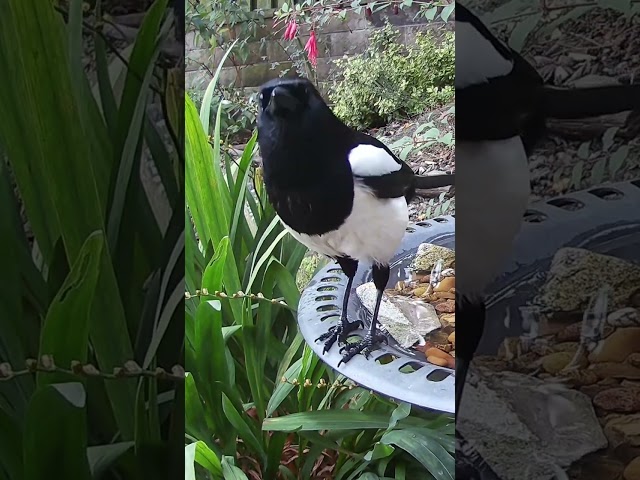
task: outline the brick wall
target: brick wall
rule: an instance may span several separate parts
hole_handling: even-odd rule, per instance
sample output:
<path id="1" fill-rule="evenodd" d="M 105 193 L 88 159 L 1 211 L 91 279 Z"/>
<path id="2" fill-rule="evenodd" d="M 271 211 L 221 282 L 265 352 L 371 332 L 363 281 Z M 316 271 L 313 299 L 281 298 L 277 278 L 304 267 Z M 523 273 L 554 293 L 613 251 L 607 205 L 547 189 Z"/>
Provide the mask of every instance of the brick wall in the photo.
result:
<path id="1" fill-rule="evenodd" d="M 387 19 L 401 31 L 400 40 L 405 44 L 411 44 L 414 40 L 416 32 L 431 29 L 435 34 L 454 27 L 451 21 L 446 25 L 441 21 L 429 23 L 417 23 L 412 20 L 414 12 L 410 11 L 405 12 L 401 11 L 395 16 L 390 12 L 377 12 L 368 20 L 361 14 L 350 11 L 344 21 L 336 19 L 323 26 L 318 33 L 319 50 L 317 72 L 319 82 L 326 80 L 332 69 L 332 60 L 347 55 L 364 52 L 368 45 L 368 40 L 373 29 L 382 27 Z M 284 42 L 270 36 L 272 25 L 271 13 L 267 11 L 265 25 L 248 44 L 249 54 L 245 60 L 235 58 L 235 66 L 228 58 L 221 72 L 220 84 L 253 90 L 266 81 L 279 76 L 282 71 L 291 68 L 292 63 L 287 53 L 283 48 Z M 195 42 L 195 32 L 188 32 L 186 42 L 187 55 L 186 64 L 186 85 L 188 89 L 205 88 L 212 75 L 201 64 L 206 65 L 211 71 L 215 71 L 224 52 L 220 47 L 213 51 Z M 301 38 L 304 44 L 308 37 L 308 32 L 303 30 Z M 292 68 L 290 73 L 295 74 Z"/>

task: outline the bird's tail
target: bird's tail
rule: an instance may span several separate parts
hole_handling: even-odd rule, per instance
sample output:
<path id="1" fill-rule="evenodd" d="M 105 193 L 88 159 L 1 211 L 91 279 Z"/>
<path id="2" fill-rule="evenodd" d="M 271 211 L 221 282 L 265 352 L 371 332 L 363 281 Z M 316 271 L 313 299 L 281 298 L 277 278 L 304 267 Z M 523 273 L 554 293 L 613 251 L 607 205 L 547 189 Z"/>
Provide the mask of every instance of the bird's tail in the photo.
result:
<path id="1" fill-rule="evenodd" d="M 425 190 L 443 187 L 450 186 L 454 185 L 455 174 L 451 173 L 452 174 L 428 175 L 424 176 L 416 175 L 416 181 L 415 188 L 418 189 Z"/>
<path id="2" fill-rule="evenodd" d="M 640 83 L 630 85 L 621 85 L 565 89 L 547 86 L 543 87 L 541 102 L 545 116 L 558 119 L 579 119 L 634 110 L 640 110 Z"/>

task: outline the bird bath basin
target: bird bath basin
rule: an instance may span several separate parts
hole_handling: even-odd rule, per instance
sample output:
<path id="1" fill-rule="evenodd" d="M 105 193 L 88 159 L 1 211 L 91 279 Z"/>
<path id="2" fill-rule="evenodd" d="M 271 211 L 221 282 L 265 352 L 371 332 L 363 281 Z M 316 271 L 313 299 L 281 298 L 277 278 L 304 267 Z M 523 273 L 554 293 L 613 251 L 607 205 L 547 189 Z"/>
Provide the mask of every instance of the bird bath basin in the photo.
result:
<path id="1" fill-rule="evenodd" d="M 487 300 L 487 318 L 484 334 L 477 351 L 478 355 L 495 355 L 505 337 L 517 337 L 528 333 L 520 309 L 532 300 L 543 285 L 554 255 L 562 247 L 574 247 L 620 258 L 640 265 L 640 179 L 576 192 L 532 205 L 525 216 L 525 222 L 516 241 L 513 254 L 503 273 L 490 288 Z M 497 475 L 472 446 L 476 439 L 457 435 L 459 443 L 457 447 L 456 464 L 457 478 L 498 479 Z M 501 450 L 505 456 L 509 450 L 506 444 Z M 498 463 L 493 460 L 493 469 L 498 470 Z M 464 410 L 464 393 L 462 404 Z"/>
<path id="2" fill-rule="evenodd" d="M 455 389 L 453 370 L 430 364 L 422 353 L 403 348 L 387 334 L 389 345 L 383 344 L 366 359 L 363 355 L 357 355 L 348 362 L 338 365 L 342 357 L 336 342 L 326 354 L 321 353 L 325 344 L 314 341 L 339 321 L 340 308 L 347 280 L 337 264 L 332 263 L 317 273 L 303 293 L 298 308 L 298 324 L 303 337 L 317 355 L 331 367 L 360 385 L 386 396 L 425 408 L 453 414 Z M 406 278 L 406 271 L 420 244 L 426 242 L 454 249 L 455 233 L 455 223 L 453 215 L 436 218 L 410 226 L 399 250 L 391 263 L 391 272 L 388 287 L 393 287 L 398 281 Z M 371 322 L 371 317 L 354 290 L 359 286 L 371 281 L 370 265 L 361 265 L 357 271 L 349 301 L 348 312 L 350 318 L 362 320 L 367 330 Z M 366 330 L 359 329 L 351 335 L 365 336 Z"/>

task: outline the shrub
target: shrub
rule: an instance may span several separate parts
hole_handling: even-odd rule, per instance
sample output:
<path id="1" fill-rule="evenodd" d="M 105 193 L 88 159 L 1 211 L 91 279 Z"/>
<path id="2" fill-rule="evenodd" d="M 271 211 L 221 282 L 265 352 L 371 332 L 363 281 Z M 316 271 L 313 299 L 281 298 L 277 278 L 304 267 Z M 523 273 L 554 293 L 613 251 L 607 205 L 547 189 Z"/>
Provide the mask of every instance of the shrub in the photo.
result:
<path id="1" fill-rule="evenodd" d="M 447 32 L 439 42 L 428 32 L 422 32 L 417 35 L 414 45 L 404 46 L 397 42 L 398 30 L 387 25 L 372 34 L 370 49 L 362 54 L 335 61 L 341 73 L 330 84 L 329 97 L 334 106 L 334 112 L 345 122 L 356 128 L 365 128 L 382 126 L 393 120 L 409 117 L 440 106 L 452 100 L 454 93 L 455 50 L 453 32 Z"/>

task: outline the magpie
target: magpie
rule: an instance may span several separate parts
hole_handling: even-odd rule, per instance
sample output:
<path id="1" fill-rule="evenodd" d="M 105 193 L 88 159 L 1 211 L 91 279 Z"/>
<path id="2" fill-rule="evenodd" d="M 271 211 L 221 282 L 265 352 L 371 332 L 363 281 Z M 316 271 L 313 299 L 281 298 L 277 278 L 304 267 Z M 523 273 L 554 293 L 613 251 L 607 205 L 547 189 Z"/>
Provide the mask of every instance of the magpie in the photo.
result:
<path id="1" fill-rule="evenodd" d="M 399 247 L 409 222 L 408 204 L 414 197 L 417 189 L 428 189 L 454 185 L 454 174 L 419 176 L 405 163 L 396 157 L 387 146 L 372 136 L 352 129 L 335 116 L 314 85 L 306 78 L 271 80 L 262 86 L 259 93 L 260 111 L 257 123 L 259 144 L 263 166 L 263 175 L 267 196 L 285 227 L 292 236 L 312 250 L 336 261 L 349 280 L 343 299 L 340 322 L 315 341 L 324 341 L 324 354 L 337 341 L 344 346 L 342 364 L 362 352 L 367 358 L 375 346 L 386 338 L 377 331 L 377 320 L 382 295 L 390 276 L 389 263 Z M 378 294 L 369 331 L 361 341 L 348 347 L 345 342 L 350 333 L 362 326 L 360 321 L 350 321 L 347 316 L 347 306 L 354 278 L 360 262 L 372 265 L 372 277 Z"/>
<path id="2" fill-rule="evenodd" d="M 627 85 L 570 89 L 545 85 L 541 76 L 520 54 L 495 37 L 476 15 L 456 1 L 455 10 L 456 59 L 455 64 L 456 124 L 456 316 L 460 331 L 457 336 L 456 355 L 456 411 L 458 411 L 469 364 L 477 348 L 484 330 L 485 314 L 484 293 L 511 253 L 513 242 L 519 231 L 528 203 L 530 188 L 528 157 L 546 134 L 546 119 L 577 119 L 640 108 L 640 85 Z"/>

